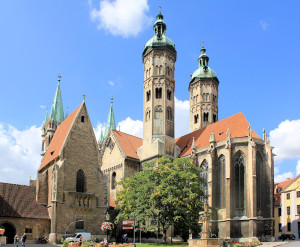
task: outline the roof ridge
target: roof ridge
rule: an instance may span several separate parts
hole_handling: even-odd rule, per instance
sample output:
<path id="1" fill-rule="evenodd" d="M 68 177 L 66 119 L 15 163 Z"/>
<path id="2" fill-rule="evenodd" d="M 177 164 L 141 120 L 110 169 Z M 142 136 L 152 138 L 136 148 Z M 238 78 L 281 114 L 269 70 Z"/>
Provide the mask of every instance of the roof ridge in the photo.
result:
<path id="1" fill-rule="evenodd" d="M 114 131 L 128 135 L 139 139 L 143 140 L 143 138 L 138 137 L 131 134 L 129 134 L 125 132 L 119 131 L 115 129 L 112 130 Z"/>
<path id="2" fill-rule="evenodd" d="M 0 184 L 3 184 L 14 185 L 27 187 L 36 188 L 33 186 L 29 185 L 25 185 L 12 183 L 0 182 Z"/>

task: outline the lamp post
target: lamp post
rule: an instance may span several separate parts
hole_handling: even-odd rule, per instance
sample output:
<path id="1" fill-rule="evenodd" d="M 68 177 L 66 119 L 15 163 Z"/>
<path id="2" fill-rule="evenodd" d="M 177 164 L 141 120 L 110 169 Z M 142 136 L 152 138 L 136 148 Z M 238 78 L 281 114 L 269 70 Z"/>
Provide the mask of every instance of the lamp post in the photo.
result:
<path id="1" fill-rule="evenodd" d="M 110 218 L 109 210 L 107 210 L 105 217 L 106 217 L 106 221 L 109 222 Z M 107 243 L 109 243 L 108 237 L 108 233 L 109 231 L 107 227 Z"/>

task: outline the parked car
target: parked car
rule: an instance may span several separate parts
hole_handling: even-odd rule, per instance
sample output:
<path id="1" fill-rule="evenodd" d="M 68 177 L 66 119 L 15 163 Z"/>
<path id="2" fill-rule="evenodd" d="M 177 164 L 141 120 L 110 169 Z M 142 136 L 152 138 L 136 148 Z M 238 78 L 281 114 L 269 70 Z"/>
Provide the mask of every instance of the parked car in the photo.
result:
<path id="1" fill-rule="evenodd" d="M 295 240 L 295 235 L 293 234 L 280 234 L 282 235 L 278 237 L 278 240 L 280 240 L 284 241 L 285 239 L 294 240 Z"/>
<path id="2" fill-rule="evenodd" d="M 72 242 L 79 242 L 80 237 L 82 236 L 82 241 L 89 241 L 87 240 L 91 239 L 91 233 L 84 232 L 81 232 L 73 234 L 71 237 L 66 238 L 67 241 Z"/>

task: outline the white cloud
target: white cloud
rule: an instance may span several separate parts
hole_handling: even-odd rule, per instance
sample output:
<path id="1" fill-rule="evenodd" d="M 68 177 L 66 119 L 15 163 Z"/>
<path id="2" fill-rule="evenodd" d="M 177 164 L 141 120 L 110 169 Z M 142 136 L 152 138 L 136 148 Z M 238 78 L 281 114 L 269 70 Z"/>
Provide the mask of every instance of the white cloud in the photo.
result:
<path id="1" fill-rule="evenodd" d="M 126 119 L 118 123 L 118 125 L 117 129 L 119 130 L 119 126 L 121 131 L 128 134 L 142 138 L 143 138 L 143 122 L 139 120 L 133 120 L 129 117 L 126 118 Z"/>
<path id="2" fill-rule="evenodd" d="M 108 81 L 108 83 L 109 85 L 114 86 L 114 82 L 112 81 Z"/>
<path id="3" fill-rule="evenodd" d="M 275 176 L 277 173 L 278 175 L 279 169 L 276 165 L 274 168 L 274 172 Z"/>
<path id="4" fill-rule="evenodd" d="M 266 31 L 270 25 L 266 20 L 260 20 L 259 23 L 264 31 Z"/>
<path id="5" fill-rule="evenodd" d="M 45 109 L 47 107 L 44 105 L 40 105 L 41 110 L 42 109 Z"/>
<path id="6" fill-rule="evenodd" d="M 300 119 L 296 120 L 286 120 L 280 123 L 278 127 L 270 132 L 270 140 L 273 147 L 274 145 L 274 153 L 278 156 L 275 156 L 275 161 L 279 163 L 280 162 L 285 159 L 298 158 L 300 157 Z"/>
<path id="7" fill-rule="evenodd" d="M 136 36 L 144 28 L 151 24 L 152 18 L 146 14 L 149 10 L 148 0 L 116 0 L 112 1 L 106 0 L 100 0 L 100 8 L 98 9 L 92 7 L 91 1 L 88 2 L 91 7 L 90 18 L 97 23 L 98 29 L 103 29 L 108 31 L 114 35 L 118 35 L 122 36 L 126 38 L 130 36 Z"/>
<path id="8" fill-rule="evenodd" d="M 300 160 L 298 160 L 296 168 L 296 175 L 300 175 Z"/>
<path id="9" fill-rule="evenodd" d="M 190 107 L 189 102 L 188 100 L 182 101 L 178 99 L 175 96 L 175 134 L 176 138 L 184 135 L 190 132 L 190 120 L 189 109 Z"/>
<path id="10" fill-rule="evenodd" d="M 275 176 L 274 181 L 276 183 L 278 183 L 286 180 L 289 179 L 293 178 L 293 174 L 292 172 L 288 172 L 283 174 L 277 175 Z"/>
<path id="11" fill-rule="evenodd" d="M 29 184 L 29 179 L 31 175 L 33 179 L 36 178 L 37 169 L 40 166 L 41 158 L 40 154 L 41 150 L 41 127 L 31 126 L 31 127 L 21 131 L 10 125 L 0 123 L 0 155 L 1 159 L 0 172 L 0 181 L 4 182 L 22 184 Z"/>

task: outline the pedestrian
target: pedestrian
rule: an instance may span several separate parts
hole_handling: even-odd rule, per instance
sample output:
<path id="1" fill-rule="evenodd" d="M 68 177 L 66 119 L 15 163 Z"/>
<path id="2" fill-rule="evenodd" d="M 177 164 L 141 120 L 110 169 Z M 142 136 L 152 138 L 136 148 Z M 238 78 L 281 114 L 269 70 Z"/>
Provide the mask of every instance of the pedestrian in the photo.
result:
<path id="1" fill-rule="evenodd" d="M 79 246 L 82 246 L 82 236 L 80 236 L 79 241 Z"/>
<path id="2" fill-rule="evenodd" d="M 14 241 L 15 247 L 18 247 L 19 239 L 17 232 L 14 238 Z"/>
<path id="3" fill-rule="evenodd" d="M 25 247 L 26 242 L 27 238 L 26 234 L 24 233 L 21 240 L 22 242 L 22 247 Z"/>

